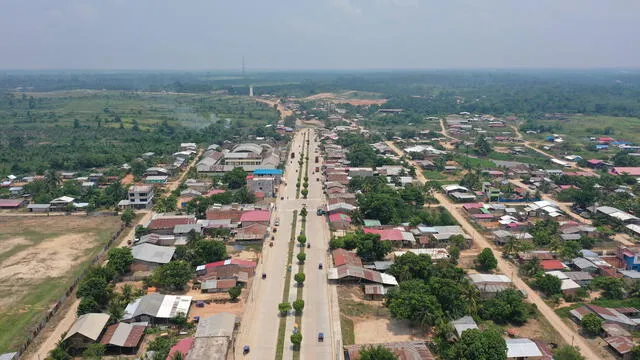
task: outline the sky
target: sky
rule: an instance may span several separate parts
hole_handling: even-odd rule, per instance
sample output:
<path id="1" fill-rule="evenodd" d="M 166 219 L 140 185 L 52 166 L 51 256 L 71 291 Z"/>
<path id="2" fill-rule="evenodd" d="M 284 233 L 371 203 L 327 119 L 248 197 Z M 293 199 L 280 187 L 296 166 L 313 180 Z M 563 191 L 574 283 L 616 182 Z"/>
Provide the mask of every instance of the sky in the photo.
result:
<path id="1" fill-rule="evenodd" d="M 0 0 L 0 69 L 96 69 L 197 70 L 236 70 L 241 68 L 244 55 L 247 70 L 359 69 L 558 68 L 638 68 L 640 64 L 640 0 L 274 0 Z"/>

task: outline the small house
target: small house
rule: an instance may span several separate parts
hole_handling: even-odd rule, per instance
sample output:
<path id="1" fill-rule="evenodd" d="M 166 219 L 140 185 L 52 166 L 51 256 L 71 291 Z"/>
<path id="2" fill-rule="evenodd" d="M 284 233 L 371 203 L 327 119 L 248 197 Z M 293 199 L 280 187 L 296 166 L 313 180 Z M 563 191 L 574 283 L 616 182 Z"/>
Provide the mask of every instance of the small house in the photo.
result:
<path id="1" fill-rule="evenodd" d="M 77 349 L 85 348 L 89 345 L 97 342 L 101 335 L 110 317 L 108 314 L 100 313 L 88 313 L 79 316 L 67 333 L 63 340 L 71 347 Z"/>

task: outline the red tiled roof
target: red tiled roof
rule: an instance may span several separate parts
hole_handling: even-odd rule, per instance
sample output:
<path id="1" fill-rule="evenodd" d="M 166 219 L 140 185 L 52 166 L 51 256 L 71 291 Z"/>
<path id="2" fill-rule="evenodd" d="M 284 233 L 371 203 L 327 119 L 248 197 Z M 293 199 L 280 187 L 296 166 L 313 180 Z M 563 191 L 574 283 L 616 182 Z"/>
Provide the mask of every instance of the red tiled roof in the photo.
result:
<path id="1" fill-rule="evenodd" d="M 343 265 L 351 265 L 353 266 L 362 267 L 362 262 L 360 258 L 354 253 L 350 251 L 343 249 L 336 249 L 332 251 L 332 256 L 334 261 L 334 265 L 337 267 Z"/>
<path id="2" fill-rule="evenodd" d="M 269 211 L 261 210 L 249 210 L 251 211 L 246 211 L 241 214 L 240 221 L 243 222 L 268 222 L 270 219 L 270 213 Z"/>
<path id="3" fill-rule="evenodd" d="M 150 223 L 148 228 L 152 230 L 165 229 L 173 229 L 176 225 L 195 224 L 198 220 L 194 217 L 178 217 L 174 218 L 163 218 L 153 219 Z"/>
<path id="4" fill-rule="evenodd" d="M 235 259 L 231 258 L 233 259 L 228 259 L 220 261 L 209 263 L 204 265 L 205 269 L 207 269 L 219 267 L 229 265 L 237 265 L 241 267 L 248 267 L 255 268 L 256 266 L 256 262 L 247 260 L 239 259 Z"/>
<path id="5" fill-rule="evenodd" d="M 561 270 L 565 268 L 564 264 L 558 260 L 553 259 L 555 260 L 544 260 L 540 261 L 540 263 L 541 267 L 545 270 Z"/>
<path id="6" fill-rule="evenodd" d="M 633 176 L 640 176 L 640 167 L 614 167 L 612 171 L 616 174 L 621 175 L 626 173 L 627 174 Z"/>
<path id="7" fill-rule="evenodd" d="M 591 159 L 587 161 L 589 164 L 595 165 L 598 165 L 604 163 L 604 161 L 596 159 Z"/>
<path id="8" fill-rule="evenodd" d="M 225 192 L 225 190 L 219 189 L 213 189 L 207 192 L 208 193 L 203 194 L 203 196 L 208 197 L 214 195 L 220 194 Z"/>
<path id="9" fill-rule="evenodd" d="M 330 215 L 329 216 L 329 221 L 332 222 L 336 222 L 345 221 L 350 223 L 351 222 L 351 218 L 347 215 L 342 213 L 335 213 Z"/>
<path id="10" fill-rule="evenodd" d="M 404 239 L 401 231 L 397 229 L 377 229 L 365 228 L 363 233 L 376 234 L 380 235 L 380 239 L 384 241 L 403 241 Z"/>
<path id="11" fill-rule="evenodd" d="M 23 204 L 24 200 L 20 199 L 0 199 L 0 207 L 18 207 Z"/>
<path id="12" fill-rule="evenodd" d="M 268 226 L 261 224 L 253 224 L 246 227 L 240 228 L 234 231 L 235 238 L 241 240 L 259 240 L 264 238 L 266 234 Z"/>
<path id="13" fill-rule="evenodd" d="M 191 349 L 193 345 L 195 339 L 194 337 L 190 337 L 181 340 L 172 347 L 167 357 L 167 360 L 172 360 L 175 353 L 179 351 L 183 354 L 185 358 L 188 353 Z"/>
<path id="14" fill-rule="evenodd" d="M 485 206 L 481 203 L 465 203 L 467 204 L 463 204 L 463 208 L 466 209 L 477 209 L 482 208 Z"/>

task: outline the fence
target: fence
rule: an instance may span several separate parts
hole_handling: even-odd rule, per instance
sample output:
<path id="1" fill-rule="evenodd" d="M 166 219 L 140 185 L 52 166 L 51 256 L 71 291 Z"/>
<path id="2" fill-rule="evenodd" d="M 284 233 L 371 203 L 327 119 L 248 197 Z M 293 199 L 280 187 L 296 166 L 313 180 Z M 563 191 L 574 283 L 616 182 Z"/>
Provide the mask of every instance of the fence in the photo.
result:
<path id="1" fill-rule="evenodd" d="M 76 277 L 72 283 L 66 290 L 63 296 L 56 301 L 52 308 L 48 310 L 44 317 L 31 331 L 26 340 L 16 351 L 20 357 L 32 343 L 33 341 L 58 311 L 73 292 L 86 274 L 89 267 L 98 263 L 103 259 L 109 249 L 125 228 L 124 224 L 121 224 L 120 228 L 114 233 L 110 239 L 96 256 L 91 260 L 89 265 Z"/>

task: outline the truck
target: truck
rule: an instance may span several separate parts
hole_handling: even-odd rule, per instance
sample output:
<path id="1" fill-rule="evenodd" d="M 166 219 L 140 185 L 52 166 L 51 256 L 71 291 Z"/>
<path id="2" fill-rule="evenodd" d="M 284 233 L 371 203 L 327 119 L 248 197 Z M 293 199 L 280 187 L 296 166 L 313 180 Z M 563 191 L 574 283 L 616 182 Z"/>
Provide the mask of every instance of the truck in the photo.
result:
<path id="1" fill-rule="evenodd" d="M 315 156 L 315 163 L 318 163 L 319 161 L 319 156 Z"/>

